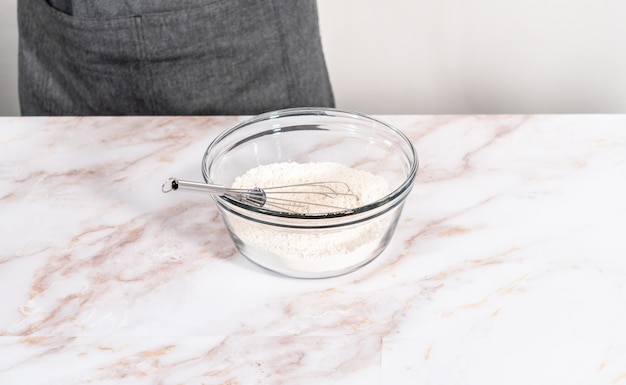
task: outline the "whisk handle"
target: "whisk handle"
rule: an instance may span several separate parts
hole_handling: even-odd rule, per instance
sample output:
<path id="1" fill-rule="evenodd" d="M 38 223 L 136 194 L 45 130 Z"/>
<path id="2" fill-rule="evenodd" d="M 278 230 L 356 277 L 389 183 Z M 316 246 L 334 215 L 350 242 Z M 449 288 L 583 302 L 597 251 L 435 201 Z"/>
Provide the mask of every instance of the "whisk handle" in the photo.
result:
<path id="1" fill-rule="evenodd" d="M 168 178 L 164 183 L 162 187 L 162 192 L 166 193 L 171 191 L 180 189 L 190 191 L 194 191 L 203 192 L 216 195 L 224 195 L 227 191 L 225 187 L 218 185 L 197 182 L 184 180 L 180 180 L 175 178 Z"/>

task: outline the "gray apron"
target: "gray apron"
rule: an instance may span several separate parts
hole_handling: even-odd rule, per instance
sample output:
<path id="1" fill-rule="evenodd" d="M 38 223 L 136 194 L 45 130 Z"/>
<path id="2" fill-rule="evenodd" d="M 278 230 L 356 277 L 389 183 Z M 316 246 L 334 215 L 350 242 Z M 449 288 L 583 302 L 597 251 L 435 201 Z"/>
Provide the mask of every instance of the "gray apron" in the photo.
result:
<path id="1" fill-rule="evenodd" d="M 19 96 L 22 115 L 232 115 L 253 114 L 286 107 L 333 107 L 334 101 L 321 46 L 315 0 L 18 0 L 19 44 Z"/>

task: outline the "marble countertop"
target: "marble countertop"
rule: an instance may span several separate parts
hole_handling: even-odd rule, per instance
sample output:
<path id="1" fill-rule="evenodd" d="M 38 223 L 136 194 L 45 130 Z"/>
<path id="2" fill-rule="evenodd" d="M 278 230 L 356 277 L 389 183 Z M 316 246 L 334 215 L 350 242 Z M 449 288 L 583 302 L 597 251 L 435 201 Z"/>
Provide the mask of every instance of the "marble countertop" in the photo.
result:
<path id="1" fill-rule="evenodd" d="M 431 384 L 626 384 L 626 115 L 376 116 L 405 132 L 421 156 L 418 176 L 390 246 L 372 263 L 351 274 L 329 279 L 305 280 L 282 277 L 255 266 L 239 254 L 228 237 L 214 203 L 197 194 L 161 194 L 161 183 L 169 176 L 201 180 L 200 161 L 206 147 L 218 133 L 243 119 L 239 117 L 152 117 L 0 118 L 0 384 Z"/>

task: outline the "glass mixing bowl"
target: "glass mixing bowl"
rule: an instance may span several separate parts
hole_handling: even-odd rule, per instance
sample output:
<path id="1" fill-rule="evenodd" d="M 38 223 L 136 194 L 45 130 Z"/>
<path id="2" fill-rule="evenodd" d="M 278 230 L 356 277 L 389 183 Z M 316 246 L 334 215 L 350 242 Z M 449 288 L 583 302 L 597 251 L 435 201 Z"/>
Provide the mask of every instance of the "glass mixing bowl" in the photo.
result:
<path id="1" fill-rule="evenodd" d="M 417 154 L 409 139 L 398 130 L 383 122 L 361 114 L 330 109 L 302 108 L 275 111 L 255 116 L 222 133 L 207 148 L 202 161 L 203 176 L 206 182 L 231 186 L 237 177 L 258 166 L 284 162 L 308 163 L 313 162 L 333 162 L 383 177 L 388 182 L 389 193 L 377 200 L 354 209 L 329 214 L 311 215 L 283 212 L 251 206 L 220 196 L 214 198 L 229 233 L 237 248 L 246 258 L 262 267 L 286 276 L 302 278 L 320 278 L 336 276 L 351 272 L 374 260 L 388 245 L 397 225 L 404 203 L 414 183 L 418 167 Z"/>

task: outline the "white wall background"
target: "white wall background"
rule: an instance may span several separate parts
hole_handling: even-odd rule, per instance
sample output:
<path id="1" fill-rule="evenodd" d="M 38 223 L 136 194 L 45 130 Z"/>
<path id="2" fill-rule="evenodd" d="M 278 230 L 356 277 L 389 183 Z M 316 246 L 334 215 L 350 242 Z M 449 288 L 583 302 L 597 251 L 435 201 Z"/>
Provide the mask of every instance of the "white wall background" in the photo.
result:
<path id="1" fill-rule="evenodd" d="M 0 116 L 6 116 L 19 115 L 19 108 L 17 96 L 17 63 L 18 37 L 16 13 L 17 11 L 17 0 L 0 0 Z"/>
<path id="2" fill-rule="evenodd" d="M 614 0 L 318 0 L 323 43 L 338 107 L 372 114 L 505 113 L 626 113 L 626 1 Z M 16 0 L 0 0 L 0 115 L 19 115 L 17 97 L 17 45 Z"/>

